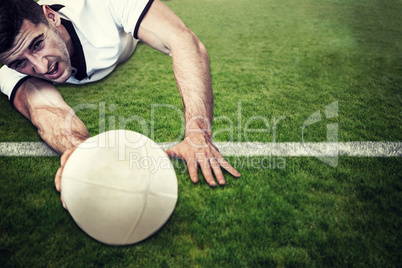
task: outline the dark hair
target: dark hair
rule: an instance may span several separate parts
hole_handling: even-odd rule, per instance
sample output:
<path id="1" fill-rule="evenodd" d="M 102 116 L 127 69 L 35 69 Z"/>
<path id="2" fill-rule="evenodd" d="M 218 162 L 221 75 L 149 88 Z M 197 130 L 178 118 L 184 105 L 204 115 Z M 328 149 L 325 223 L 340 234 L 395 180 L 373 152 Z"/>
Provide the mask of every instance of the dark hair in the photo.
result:
<path id="1" fill-rule="evenodd" d="M 16 38 L 25 19 L 30 21 L 37 26 L 40 23 L 48 24 L 47 20 L 42 10 L 41 6 L 32 0 L 0 0 L 0 53 L 4 53 L 11 48 Z"/>

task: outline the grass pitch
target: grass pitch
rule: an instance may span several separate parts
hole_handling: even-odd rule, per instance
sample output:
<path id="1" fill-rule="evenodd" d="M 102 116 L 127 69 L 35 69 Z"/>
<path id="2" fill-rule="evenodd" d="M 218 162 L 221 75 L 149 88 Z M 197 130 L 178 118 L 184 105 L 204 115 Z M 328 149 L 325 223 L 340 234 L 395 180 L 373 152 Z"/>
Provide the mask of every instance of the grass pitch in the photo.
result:
<path id="1" fill-rule="evenodd" d="M 239 180 L 226 175 L 227 186 L 212 189 L 202 180 L 196 185 L 191 183 L 185 165 L 180 161 L 174 161 L 179 181 L 179 200 L 173 216 L 158 233 L 142 243 L 127 247 L 111 247 L 100 244 L 85 235 L 62 208 L 52 180 L 60 162 L 57 157 L 0 157 L 0 266 L 36 267 L 41 266 L 173 267 L 177 266 L 278 267 L 397 267 L 401 264 L 402 185 L 401 158 L 360 158 L 340 157 L 337 167 L 332 167 L 313 157 L 233 157 L 227 158 L 243 174 Z M 402 29 L 402 1 L 335 1 L 323 0 L 247 1 L 173 0 L 166 2 L 201 39 L 209 51 L 215 98 L 215 120 L 213 128 L 215 141 L 286 142 L 301 142 L 302 127 L 309 116 L 321 110 L 322 120 L 308 127 L 304 135 L 305 141 L 316 142 L 327 141 L 327 124 L 338 124 L 338 141 L 401 141 Z M 71 86 L 58 87 L 65 99 L 87 126 L 91 136 L 102 131 L 124 127 L 144 134 L 159 142 L 180 140 L 182 133 L 182 103 L 174 81 L 170 58 L 140 44 L 133 57 L 102 82 L 79 87 Z M 41 141 L 35 128 L 13 109 L 4 96 L 0 100 L 2 115 L 0 119 L 0 142 Z M 338 115 L 331 118 L 325 118 L 325 106 L 338 101 Z"/>

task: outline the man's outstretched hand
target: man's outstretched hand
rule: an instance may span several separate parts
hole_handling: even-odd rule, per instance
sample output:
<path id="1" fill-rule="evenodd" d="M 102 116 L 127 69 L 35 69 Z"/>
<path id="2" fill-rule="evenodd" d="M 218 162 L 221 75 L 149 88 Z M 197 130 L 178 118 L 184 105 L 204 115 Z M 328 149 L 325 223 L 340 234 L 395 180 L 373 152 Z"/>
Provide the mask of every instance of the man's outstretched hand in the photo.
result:
<path id="1" fill-rule="evenodd" d="M 198 183 L 198 175 L 197 170 L 199 165 L 200 166 L 205 179 L 210 186 L 215 186 L 217 185 L 212 174 L 214 173 L 217 181 L 221 185 L 226 184 L 221 168 L 226 169 L 231 174 L 236 177 L 240 177 L 242 175 L 226 161 L 221 155 L 219 151 L 212 142 L 211 137 L 204 133 L 198 133 L 196 134 L 192 134 L 188 136 L 180 143 L 172 147 L 165 152 L 171 157 L 178 157 L 183 159 L 187 162 L 189 174 L 191 179 L 194 183 Z"/>

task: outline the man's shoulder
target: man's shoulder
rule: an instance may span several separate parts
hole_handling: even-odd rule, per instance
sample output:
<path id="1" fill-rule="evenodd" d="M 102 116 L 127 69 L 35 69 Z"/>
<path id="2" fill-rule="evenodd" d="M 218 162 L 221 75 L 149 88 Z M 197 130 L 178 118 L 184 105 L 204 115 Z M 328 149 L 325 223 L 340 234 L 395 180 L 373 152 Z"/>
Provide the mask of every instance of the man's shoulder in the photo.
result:
<path id="1" fill-rule="evenodd" d="M 2 93 L 8 96 L 11 101 L 13 94 L 14 93 L 17 86 L 26 79 L 27 75 L 22 74 L 12 69 L 11 69 L 4 65 L 0 69 L 0 88 Z"/>

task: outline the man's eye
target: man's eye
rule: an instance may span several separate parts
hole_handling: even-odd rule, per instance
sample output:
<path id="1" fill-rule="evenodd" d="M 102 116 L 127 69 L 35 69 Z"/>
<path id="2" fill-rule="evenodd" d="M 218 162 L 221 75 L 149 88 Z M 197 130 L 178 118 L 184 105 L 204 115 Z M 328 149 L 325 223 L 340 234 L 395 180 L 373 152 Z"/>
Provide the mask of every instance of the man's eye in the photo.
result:
<path id="1" fill-rule="evenodd" d="M 37 42 L 36 42 L 33 47 L 34 50 L 37 50 L 41 45 L 43 41 L 42 40 Z"/>
<path id="2" fill-rule="evenodd" d="M 19 69 L 23 67 L 25 62 L 24 60 L 18 60 L 20 61 L 16 62 L 15 66 L 14 64 L 15 69 Z"/>

